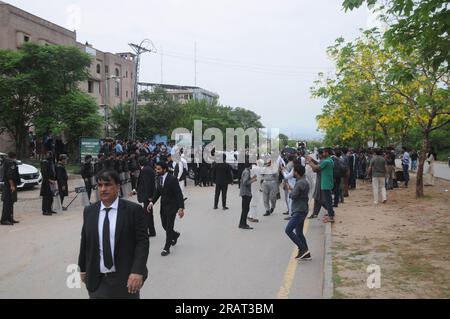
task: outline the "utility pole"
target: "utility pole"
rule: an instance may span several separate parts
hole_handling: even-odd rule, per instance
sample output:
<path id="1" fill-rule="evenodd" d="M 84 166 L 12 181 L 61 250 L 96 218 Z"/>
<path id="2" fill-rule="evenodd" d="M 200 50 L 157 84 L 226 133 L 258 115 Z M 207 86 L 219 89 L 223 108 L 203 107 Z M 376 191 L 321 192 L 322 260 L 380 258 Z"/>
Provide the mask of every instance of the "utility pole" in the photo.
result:
<path id="1" fill-rule="evenodd" d="M 136 54 L 135 67 L 135 82 L 134 89 L 133 104 L 130 113 L 129 132 L 128 136 L 129 140 L 135 140 L 136 138 L 137 111 L 138 97 L 139 92 L 138 92 L 140 65 L 140 58 L 141 54 L 145 53 L 149 53 L 156 52 L 155 47 L 151 41 L 145 38 L 139 45 L 130 43 L 129 45 L 133 50 Z"/>
<path id="2" fill-rule="evenodd" d="M 197 42 L 195 42 L 194 45 L 194 61 L 195 75 L 194 86 L 197 86 Z"/>
<path id="3" fill-rule="evenodd" d="M 163 81 L 163 67 L 164 59 L 163 61 L 164 57 L 163 52 L 163 47 L 162 44 L 160 49 L 161 53 L 161 84 L 165 83 Z"/>

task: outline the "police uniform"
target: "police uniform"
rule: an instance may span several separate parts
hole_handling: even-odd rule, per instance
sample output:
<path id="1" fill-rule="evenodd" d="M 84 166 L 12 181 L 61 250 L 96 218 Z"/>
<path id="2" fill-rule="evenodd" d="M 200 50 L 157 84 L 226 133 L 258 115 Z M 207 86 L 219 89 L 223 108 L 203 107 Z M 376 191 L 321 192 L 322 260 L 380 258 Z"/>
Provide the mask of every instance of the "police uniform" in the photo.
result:
<path id="1" fill-rule="evenodd" d="M 84 180 L 85 185 L 89 200 L 91 199 L 92 185 L 92 184 L 91 180 L 94 175 L 94 171 L 91 162 L 87 162 L 83 164 L 81 168 L 81 175 Z"/>
<path id="2" fill-rule="evenodd" d="M 20 177 L 17 164 L 14 160 L 6 159 L 3 168 L 4 169 L 3 186 L 1 199 L 3 202 L 3 207 L 1 221 L 2 224 L 14 224 L 13 211 L 13 207 L 15 202 L 17 202 L 17 185 L 20 184 Z M 13 193 L 11 190 L 11 180 L 16 189 Z"/>
<path id="3" fill-rule="evenodd" d="M 52 209 L 53 199 L 53 195 L 52 186 L 50 181 L 56 181 L 56 174 L 55 167 L 54 163 L 50 160 L 45 160 L 41 162 L 41 171 L 43 179 L 41 187 L 40 195 L 43 198 L 42 203 L 42 211 L 44 215 L 50 215 L 53 213 Z"/>
<path id="4" fill-rule="evenodd" d="M 67 172 L 63 164 L 58 163 L 56 167 L 56 175 L 58 187 L 58 191 L 60 196 L 61 202 L 61 204 L 63 204 L 64 198 L 68 196 L 68 177 Z"/>

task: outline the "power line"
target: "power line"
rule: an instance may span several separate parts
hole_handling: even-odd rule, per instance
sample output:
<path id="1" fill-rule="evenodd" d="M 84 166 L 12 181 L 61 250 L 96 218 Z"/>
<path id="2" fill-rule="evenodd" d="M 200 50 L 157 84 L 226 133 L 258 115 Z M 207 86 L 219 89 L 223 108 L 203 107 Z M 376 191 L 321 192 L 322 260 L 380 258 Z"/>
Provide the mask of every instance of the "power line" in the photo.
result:
<path id="1" fill-rule="evenodd" d="M 187 58 L 191 59 L 191 60 L 196 58 L 203 60 L 201 61 L 217 62 L 238 65 L 247 66 L 264 67 L 262 68 L 278 69 L 313 70 L 317 70 L 330 69 L 330 67 L 323 66 L 319 67 L 315 66 L 310 66 L 288 65 L 276 65 L 256 63 L 252 62 L 248 62 L 219 58 L 215 58 L 203 56 L 192 56 L 192 55 L 175 51 L 167 51 L 165 52 L 175 56 Z"/>
<path id="2" fill-rule="evenodd" d="M 274 69 L 254 66 L 249 65 L 247 66 L 236 64 L 227 63 L 219 62 L 214 62 L 197 59 L 196 64 L 200 63 L 206 65 L 224 68 L 233 70 L 244 71 L 263 74 L 285 76 L 291 76 L 295 77 L 304 76 L 312 76 L 312 75 L 316 76 L 320 72 L 308 71 L 303 71 Z M 188 61 L 192 61 L 192 59 L 188 57 L 184 56 L 177 55 L 165 53 L 165 56 L 177 59 Z"/>

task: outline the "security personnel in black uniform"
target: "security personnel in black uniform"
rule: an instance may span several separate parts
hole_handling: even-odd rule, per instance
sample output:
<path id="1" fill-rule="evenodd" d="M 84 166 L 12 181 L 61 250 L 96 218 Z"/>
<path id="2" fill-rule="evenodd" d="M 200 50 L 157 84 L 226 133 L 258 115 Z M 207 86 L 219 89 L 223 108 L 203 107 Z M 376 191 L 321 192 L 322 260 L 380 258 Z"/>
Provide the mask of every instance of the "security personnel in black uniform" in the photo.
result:
<path id="1" fill-rule="evenodd" d="M 101 153 L 102 154 L 98 154 L 98 159 L 94 165 L 94 174 L 95 176 L 100 173 L 100 172 L 106 168 L 105 163 L 105 155 Z"/>
<path id="2" fill-rule="evenodd" d="M 85 158 L 85 162 L 82 164 L 81 169 L 81 175 L 85 183 L 86 191 L 90 202 L 92 189 L 92 184 L 91 180 L 94 175 L 94 169 L 92 165 L 92 156 L 88 154 Z"/>
<path id="3" fill-rule="evenodd" d="M 17 202 L 17 185 L 20 184 L 20 177 L 16 160 L 16 154 L 12 152 L 8 154 L 8 157 L 5 161 L 3 167 L 3 186 L 1 199 L 3 202 L 3 207 L 1 221 L 1 225 L 6 225 L 11 226 L 19 222 L 13 219 L 13 207 L 15 202 Z"/>
<path id="4" fill-rule="evenodd" d="M 63 210 L 65 210 L 63 204 L 64 198 L 68 196 L 68 175 L 65 167 L 67 156 L 63 154 L 58 157 L 59 158 L 58 162 L 56 166 L 56 176 L 58 187 L 58 191 L 60 196 L 61 202 L 62 207 L 63 205 Z"/>
<path id="5" fill-rule="evenodd" d="M 57 213 L 52 210 L 53 198 L 53 193 L 52 188 L 54 188 L 56 184 L 56 174 L 55 165 L 53 161 L 53 156 L 52 152 L 47 152 L 46 160 L 41 162 L 41 171 L 43 179 L 41 187 L 40 196 L 42 196 L 42 210 L 44 216 L 50 216 Z"/>

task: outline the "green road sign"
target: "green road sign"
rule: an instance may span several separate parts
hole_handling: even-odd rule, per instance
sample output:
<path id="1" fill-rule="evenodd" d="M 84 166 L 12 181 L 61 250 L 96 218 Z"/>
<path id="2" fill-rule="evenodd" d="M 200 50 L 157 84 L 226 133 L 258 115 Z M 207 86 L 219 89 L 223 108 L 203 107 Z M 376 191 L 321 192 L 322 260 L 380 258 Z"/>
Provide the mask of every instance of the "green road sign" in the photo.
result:
<path id="1" fill-rule="evenodd" d="M 84 161 L 84 159 L 86 155 L 91 155 L 96 160 L 100 151 L 100 139 L 92 138 L 81 138 L 80 141 L 80 153 L 81 161 Z"/>

